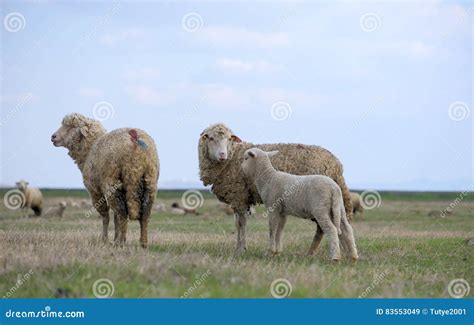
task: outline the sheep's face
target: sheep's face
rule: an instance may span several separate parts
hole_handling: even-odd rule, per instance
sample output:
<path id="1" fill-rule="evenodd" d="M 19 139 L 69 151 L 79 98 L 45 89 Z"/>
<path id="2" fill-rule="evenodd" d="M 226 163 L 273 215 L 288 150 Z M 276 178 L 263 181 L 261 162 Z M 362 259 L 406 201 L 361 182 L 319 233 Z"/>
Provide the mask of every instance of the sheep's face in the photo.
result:
<path id="1" fill-rule="evenodd" d="M 232 145 L 233 142 L 241 142 L 240 138 L 235 135 L 223 132 L 209 132 L 201 135 L 202 140 L 207 147 L 207 151 L 210 159 L 217 162 L 223 162 L 230 158 L 231 155 Z"/>
<path id="2" fill-rule="evenodd" d="M 248 149 L 244 154 L 244 159 L 241 165 L 242 170 L 244 174 L 248 177 L 254 177 L 256 170 L 256 158 L 258 154 L 258 152 L 254 149 Z"/>
<path id="3" fill-rule="evenodd" d="M 69 142 L 70 143 L 79 142 L 81 135 L 80 128 L 75 127 L 70 125 L 64 125 L 64 124 L 52 135 L 51 140 L 54 146 L 59 147 L 68 147 Z"/>
<path id="4" fill-rule="evenodd" d="M 253 178 L 256 176 L 257 164 L 260 160 L 260 164 L 269 159 L 278 153 L 278 151 L 267 152 L 257 148 L 253 148 L 247 150 L 244 154 L 244 159 L 241 165 L 242 172 L 248 177 Z"/>
<path id="5" fill-rule="evenodd" d="M 87 118 L 77 113 L 72 114 L 68 115 L 63 119 L 62 126 L 51 136 L 51 140 L 54 146 L 59 147 L 63 147 L 70 148 L 71 145 L 75 143 L 80 143 L 84 138 L 88 136 L 91 121 L 90 119 L 89 123 Z"/>
<path id="6" fill-rule="evenodd" d="M 22 180 L 18 182 L 17 181 L 16 185 L 19 190 L 24 191 L 25 191 L 29 183 L 23 180 Z"/>

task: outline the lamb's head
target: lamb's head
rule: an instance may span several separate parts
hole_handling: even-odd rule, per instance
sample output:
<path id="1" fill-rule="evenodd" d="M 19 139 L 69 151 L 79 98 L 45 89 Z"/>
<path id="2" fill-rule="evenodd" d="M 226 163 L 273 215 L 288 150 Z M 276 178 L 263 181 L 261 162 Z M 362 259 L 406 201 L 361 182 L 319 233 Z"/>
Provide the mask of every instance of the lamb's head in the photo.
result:
<path id="1" fill-rule="evenodd" d="M 262 150 L 258 148 L 252 148 L 247 150 L 244 154 L 244 159 L 241 165 L 242 170 L 244 174 L 248 177 L 253 178 L 256 176 L 257 170 L 257 166 L 264 164 L 268 166 L 270 164 L 270 158 L 277 154 L 280 151 L 275 151 L 267 152 Z"/>
<path id="2" fill-rule="evenodd" d="M 16 185 L 19 190 L 24 192 L 25 190 L 26 192 L 27 187 L 29 184 L 28 182 L 24 180 L 19 180 L 21 181 L 16 182 Z"/>
<path id="3" fill-rule="evenodd" d="M 86 117 L 77 113 L 72 113 L 64 117 L 61 127 L 51 136 L 51 140 L 54 146 L 59 147 L 65 147 L 71 150 L 74 147 L 78 147 L 83 142 L 88 139 L 95 138 L 104 134 L 105 131 L 100 122 Z"/>
<path id="4" fill-rule="evenodd" d="M 230 129 L 223 124 L 218 124 L 211 125 L 207 128 L 201 133 L 199 146 L 204 148 L 207 153 L 207 158 L 212 161 L 219 162 L 223 162 L 232 157 L 232 145 L 235 143 L 242 142 L 240 138 L 234 134 Z"/>

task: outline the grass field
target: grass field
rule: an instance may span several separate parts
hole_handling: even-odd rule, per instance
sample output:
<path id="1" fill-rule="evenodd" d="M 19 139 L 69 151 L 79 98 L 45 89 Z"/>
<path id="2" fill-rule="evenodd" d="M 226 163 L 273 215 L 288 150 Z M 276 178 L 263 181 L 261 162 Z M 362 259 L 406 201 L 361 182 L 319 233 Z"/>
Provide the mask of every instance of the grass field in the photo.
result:
<path id="1" fill-rule="evenodd" d="M 127 297 L 272 297 L 271 286 L 276 279 L 286 279 L 288 284 L 274 287 L 277 292 L 285 286 L 290 297 L 449 297 L 448 284 L 455 279 L 465 279 L 472 287 L 474 283 L 474 247 L 467 244 L 468 239 L 474 237 L 474 198 L 472 193 L 419 193 L 381 192 L 381 207 L 366 211 L 364 220 L 356 219 L 353 223 L 360 259 L 355 266 L 346 259 L 335 265 L 328 260 L 325 240 L 318 254 L 311 257 L 305 255 L 315 231 L 314 223 L 295 218 L 289 219 L 283 235 L 284 252 L 277 256 L 267 256 L 267 220 L 262 217 L 263 207 L 257 208 L 257 216 L 250 219 L 247 225 L 248 251 L 242 256 L 234 256 L 235 232 L 233 217 L 224 214 L 218 206 L 218 201 L 204 191 L 204 203 L 198 216 L 182 216 L 164 212 L 154 212 L 150 221 L 148 250 L 140 249 L 138 243 L 138 222 L 129 222 L 126 247 L 120 248 L 101 244 L 99 240 L 102 224 L 97 215 L 85 218 L 85 209 L 67 208 L 64 218 L 20 218 L 20 212 L 0 206 L 0 296 L 15 297 L 89 297 L 100 296 Z M 63 199 L 77 199 L 88 198 L 84 191 L 45 190 L 46 206 L 51 206 Z M 159 191 L 157 200 L 169 206 L 173 202 L 180 202 L 182 191 Z M 455 205 L 453 214 L 440 218 L 441 211 L 451 204 Z M 113 235 L 113 220 L 108 234 Z M 474 287 L 467 296 L 474 297 Z"/>

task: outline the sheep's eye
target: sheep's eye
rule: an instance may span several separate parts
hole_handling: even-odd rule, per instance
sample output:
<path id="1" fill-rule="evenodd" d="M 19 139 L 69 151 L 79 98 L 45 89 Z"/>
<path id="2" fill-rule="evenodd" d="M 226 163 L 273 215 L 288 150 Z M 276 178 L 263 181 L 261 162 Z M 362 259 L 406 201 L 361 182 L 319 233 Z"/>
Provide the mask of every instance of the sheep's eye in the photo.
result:
<path id="1" fill-rule="evenodd" d="M 214 138 L 212 137 L 209 138 L 210 141 L 214 141 Z"/>

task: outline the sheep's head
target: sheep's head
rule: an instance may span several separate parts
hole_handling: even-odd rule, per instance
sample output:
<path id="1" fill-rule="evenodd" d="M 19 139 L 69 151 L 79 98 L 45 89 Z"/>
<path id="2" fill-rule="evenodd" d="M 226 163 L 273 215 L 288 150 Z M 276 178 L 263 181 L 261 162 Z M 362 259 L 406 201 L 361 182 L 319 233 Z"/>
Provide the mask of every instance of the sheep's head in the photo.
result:
<path id="1" fill-rule="evenodd" d="M 54 146 L 59 147 L 65 147 L 69 149 L 76 145 L 80 144 L 87 138 L 95 138 L 99 135 L 102 135 L 105 131 L 100 122 L 86 117 L 78 113 L 74 113 L 65 116 L 59 129 L 51 136 L 51 140 Z"/>
<path id="2" fill-rule="evenodd" d="M 16 185 L 19 190 L 24 191 L 25 191 L 27 187 L 29 184 L 28 182 L 24 180 L 19 180 L 21 181 L 16 182 Z"/>
<path id="3" fill-rule="evenodd" d="M 270 164 L 270 158 L 277 154 L 279 152 L 277 151 L 266 152 L 258 148 L 252 148 L 247 150 L 244 154 L 244 159 L 242 162 L 241 167 L 243 172 L 246 176 L 251 178 L 255 177 L 257 170 L 257 165 L 259 161 L 266 161 Z"/>
<path id="4" fill-rule="evenodd" d="M 206 146 L 208 157 L 210 160 L 218 162 L 224 162 L 232 156 L 232 143 L 243 142 L 238 136 L 234 135 L 232 131 L 227 127 L 223 124 L 216 124 L 210 126 L 201 133 L 200 141 L 200 145 Z"/>

